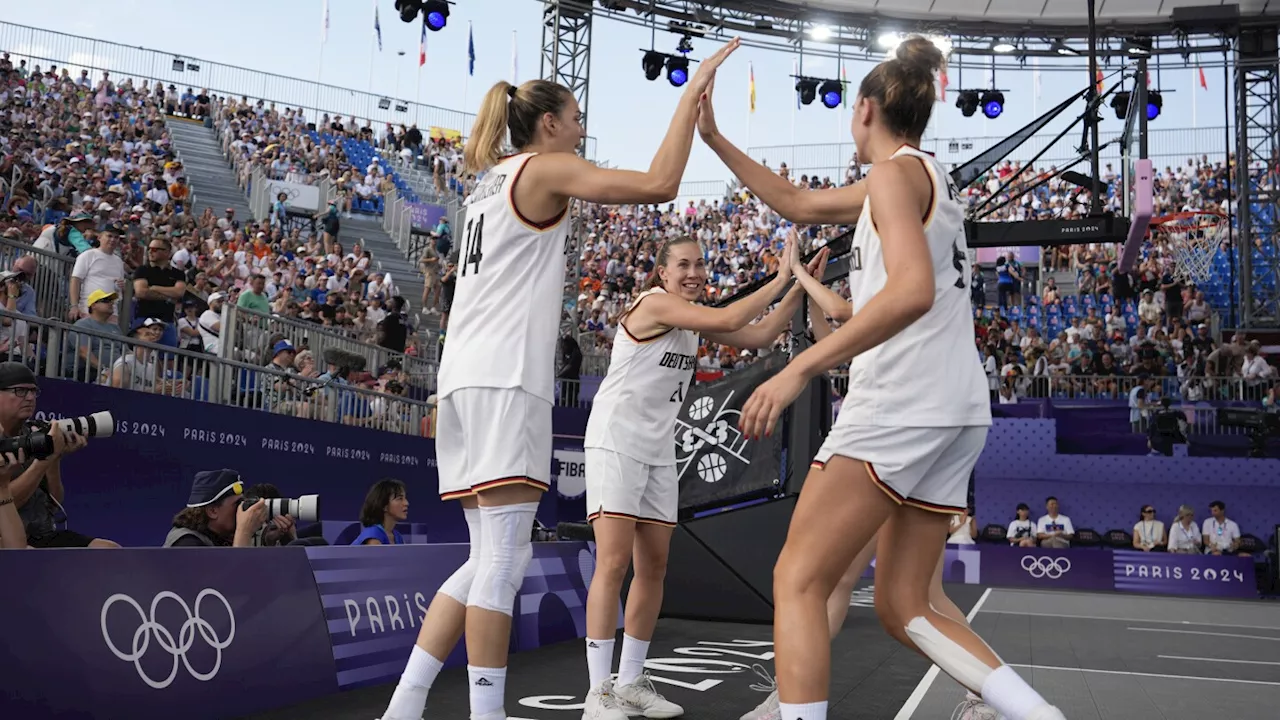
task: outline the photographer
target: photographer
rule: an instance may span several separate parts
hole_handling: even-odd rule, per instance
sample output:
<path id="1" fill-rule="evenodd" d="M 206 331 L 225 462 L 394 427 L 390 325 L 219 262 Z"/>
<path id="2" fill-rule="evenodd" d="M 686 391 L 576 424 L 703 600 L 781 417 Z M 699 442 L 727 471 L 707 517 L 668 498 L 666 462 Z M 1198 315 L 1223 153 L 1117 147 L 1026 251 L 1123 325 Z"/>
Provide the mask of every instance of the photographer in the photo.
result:
<path id="1" fill-rule="evenodd" d="M 92 547 L 97 548 L 119 548 L 118 544 L 109 540 L 94 538 L 69 530 L 57 528 L 54 518 L 66 499 L 61 476 L 61 458 L 85 447 L 87 439 L 74 432 L 64 432 L 60 427 L 31 422 L 40 392 L 34 374 L 23 364 L 11 362 L 0 363 L 0 426 L 6 439 L 46 431 L 53 444 L 53 452 L 46 458 L 25 457 L 20 474 L 7 484 L 24 525 L 28 545 L 38 548 Z"/>
<path id="2" fill-rule="evenodd" d="M 273 517 L 265 521 L 254 537 L 254 546 L 263 547 L 284 546 L 297 539 L 297 533 L 295 521 L 292 516 L 286 514 Z M 249 498 L 259 498 L 263 500 L 278 499 L 284 497 L 275 485 L 268 483 L 261 483 L 250 487 L 246 491 L 245 496 Z"/>
<path id="3" fill-rule="evenodd" d="M 258 541 L 257 534 L 264 524 L 267 516 L 266 502 L 260 499 L 248 508 L 241 507 L 244 485 L 238 472 L 228 469 L 198 472 L 195 477 L 187 506 L 174 517 L 173 525 L 164 542 L 164 547 L 254 547 Z"/>

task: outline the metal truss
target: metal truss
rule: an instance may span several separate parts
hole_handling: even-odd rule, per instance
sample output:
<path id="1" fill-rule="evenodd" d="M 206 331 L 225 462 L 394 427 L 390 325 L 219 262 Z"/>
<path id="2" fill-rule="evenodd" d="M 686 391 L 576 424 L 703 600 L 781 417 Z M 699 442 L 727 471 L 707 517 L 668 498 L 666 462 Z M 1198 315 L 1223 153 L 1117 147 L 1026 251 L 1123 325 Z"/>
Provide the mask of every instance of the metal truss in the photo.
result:
<path id="1" fill-rule="evenodd" d="M 1280 191 L 1269 178 L 1256 176 L 1259 170 L 1272 168 L 1280 153 L 1280 55 L 1277 51 L 1277 26 L 1267 29 L 1242 31 L 1237 40 L 1235 81 L 1236 175 L 1234 179 L 1238 204 L 1238 231 L 1235 244 L 1239 275 L 1239 301 L 1242 328 L 1280 327 L 1280 263 L 1277 259 L 1277 222 L 1280 218 Z"/>
<path id="2" fill-rule="evenodd" d="M 544 0 L 542 47 L 540 77 L 568 87 L 577 101 L 582 113 L 582 127 L 586 130 L 588 113 L 590 48 L 593 11 L 591 0 Z M 587 236 L 585 217 L 581 212 L 579 202 L 573 202 L 569 210 L 570 233 L 565 249 L 566 273 L 562 307 L 566 309 L 561 321 L 562 334 L 576 335 L 579 317 L 577 305 L 581 270 L 581 248 Z"/>

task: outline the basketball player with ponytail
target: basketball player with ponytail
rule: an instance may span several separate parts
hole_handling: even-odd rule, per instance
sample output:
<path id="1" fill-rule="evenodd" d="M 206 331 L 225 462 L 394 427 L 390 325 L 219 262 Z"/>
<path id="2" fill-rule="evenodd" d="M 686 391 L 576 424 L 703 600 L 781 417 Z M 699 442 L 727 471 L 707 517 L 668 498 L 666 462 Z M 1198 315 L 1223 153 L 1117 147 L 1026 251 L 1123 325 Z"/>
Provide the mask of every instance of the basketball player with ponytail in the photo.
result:
<path id="1" fill-rule="evenodd" d="M 658 252 L 650 282 L 619 320 L 608 372 L 596 394 L 585 435 L 587 512 L 596 538 L 596 563 L 587 601 L 587 662 L 590 685 L 583 720 L 624 720 L 630 715 L 658 718 L 678 717 L 684 709 L 659 695 L 642 670 L 662 602 L 669 546 L 677 518 L 679 489 L 673 441 L 677 416 L 693 379 L 700 336 L 714 343 L 750 349 L 769 347 L 788 326 L 804 293 L 796 284 L 773 311 L 756 324 L 749 323 L 767 309 L 791 280 L 789 257 L 798 238 L 791 233 L 777 275 L 769 283 L 735 303 L 717 309 L 696 304 L 704 291 L 708 275 L 703 249 L 696 240 L 685 236 L 665 242 Z M 616 684 L 611 678 L 620 591 L 625 575 L 635 561 L 625 612 L 625 627 Z"/>
<path id="2" fill-rule="evenodd" d="M 437 459 L 440 497 L 462 501 L 471 541 L 471 558 L 440 587 L 427 612 L 416 645 L 382 720 L 420 720 L 429 688 L 465 629 L 472 720 L 503 720 L 507 656 L 514 603 L 532 555 L 531 539 L 535 510 L 550 481 L 554 371 L 569 234 L 568 205 L 573 198 L 600 204 L 653 204 L 674 199 L 689 155 L 699 102 L 721 62 L 740 45 L 736 38 L 702 62 L 678 104 L 667 133 L 647 172 L 602 169 L 574 154 L 583 139 L 582 111 L 569 89 L 549 81 L 531 80 L 517 87 L 500 81 L 483 98 L 464 152 L 468 173 L 485 173 L 467 200 L 459 247 L 456 285 L 447 342 L 438 373 Z"/>
<path id="3" fill-rule="evenodd" d="M 991 416 L 985 376 L 972 354 L 974 338 L 967 286 L 964 207 L 940 162 L 917 148 L 936 100 L 935 76 L 945 63 L 940 50 L 918 35 L 900 43 L 893 57 L 874 68 L 859 84 L 852 129 L 859 160 L 874 167 L 864 183 L 824 192 L 800 190 L 748 158 L 718 135 L 709 98 L 703 102 L 698 128 L 708 144 L 751 191 L 782 216 L 799 224 L 856 224 L 851 259 L 851 317 L 841 327 L 793 359 L 781 372 L 757 388 L 742 410 L 741 428 L 749 436 L 772 434 L 780 416 L 813 377 L 850 362 L 850 384 L 838 419 L 819 451 L 802 490 L 774 576 L 774 631 L 781 717 L 785 720 L 826 720 L 830 670 L 830 634 L 825 606 L 838 580 L 877 532 L 876 610 L 886 631 L 905 645 L 920 652 L 1009 720 L 1059 720 L 1064 718 L 968 628 L 930 606 L 929 589 L 947 533 L 948 515 L 964 511 L 969 477 L 984 446 Z"/>

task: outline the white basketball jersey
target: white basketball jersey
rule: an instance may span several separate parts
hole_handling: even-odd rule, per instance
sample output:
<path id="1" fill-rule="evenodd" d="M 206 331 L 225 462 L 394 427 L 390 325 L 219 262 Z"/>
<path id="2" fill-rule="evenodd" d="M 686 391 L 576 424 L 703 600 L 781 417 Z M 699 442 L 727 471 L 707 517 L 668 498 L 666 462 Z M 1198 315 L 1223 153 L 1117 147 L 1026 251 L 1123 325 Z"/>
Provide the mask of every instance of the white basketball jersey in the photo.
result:
<path id="1" fill-rule="evenodd" d="M 635 338 L 625 327 L 625 318 L 615 339 L 608 371 L 595 396 L 584 440 L 584 447 L 609 449 L 650 465 L 672 465 L 676 463 L 673 439 L 676 419 L 692 379 L 697 360 L 698 336 L 694 331 L 673 328 L 649 338 Z M 647 296 L 666 291 L 656 287 L 641 294 L 631 307 L 635 307 Z"/>
<path id="2" fill-rule="evenodd" d="M 569 229 L 564 213 L 541 226 L 521 216 L 514 206 L 514 188 L 526 163 L 534 154 L 522 154 L 505 159 L 489 171 L 466 200 L 465 226 L 455 240 L 458 252 L 455 293 L 438 378 L 441 399 L 456 390 L 470 387 L 517 388 L 554 403 L 555 361 L 566 267 L 565 252 Z"/>
<path id="3" fill-rule="evenodd" d="M 964 208 L 949 176 L 931 155 L 912 146 L 903 146 L 892 157 L 908 155 L 921 159 L 932 181 L 932 201 L 925 219 L 925 235 L 934 267 L 935 297 L 931 310 L 892 338 L 851 360 L 849 387 L 837 423 L 897 427 L 949 427 L 991 425 L 990 402 L 986 376 L 977 358 L 968 284 L 967 249 L 964 225 Z M 849 282 L 853 309 L 855 313 L 884 287 L 887 279 L 881 241 L 875 225 L 872 197 L 867 198 L 856 227 L 851 249 Z"/>

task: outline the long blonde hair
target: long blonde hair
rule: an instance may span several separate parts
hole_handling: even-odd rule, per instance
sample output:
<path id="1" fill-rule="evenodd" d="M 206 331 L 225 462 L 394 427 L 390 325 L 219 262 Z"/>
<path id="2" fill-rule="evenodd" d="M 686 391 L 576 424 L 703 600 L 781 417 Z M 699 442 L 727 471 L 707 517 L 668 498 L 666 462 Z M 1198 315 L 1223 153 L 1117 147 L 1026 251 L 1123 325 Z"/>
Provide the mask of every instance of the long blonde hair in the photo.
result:
<path id="1" fill-rule="evenodd" d="M 537 127 L 543 115 L 549 113 L 557 116 L 573 96 L 568 89 L 556 83 L 540 79 L 528 81 L 517 87 L 506 81 L 499 81 L 484 96 L 464 150 L 466 172 L 478 173 L 496 165 L 503 154 L 509 132 L 511 147 L 520 150 L 532 144 Z"/>

